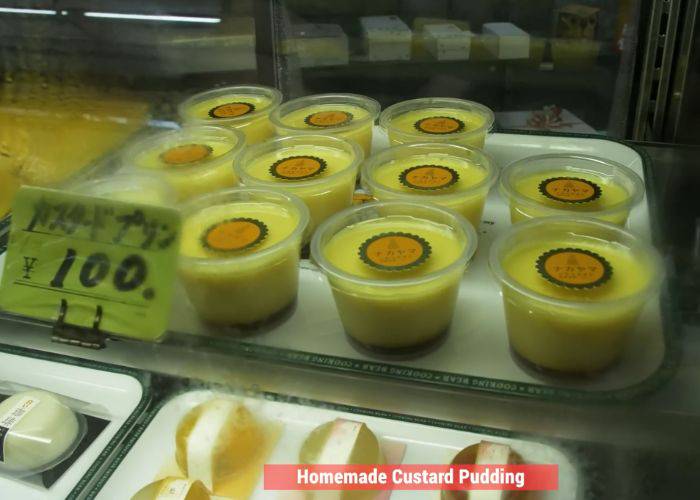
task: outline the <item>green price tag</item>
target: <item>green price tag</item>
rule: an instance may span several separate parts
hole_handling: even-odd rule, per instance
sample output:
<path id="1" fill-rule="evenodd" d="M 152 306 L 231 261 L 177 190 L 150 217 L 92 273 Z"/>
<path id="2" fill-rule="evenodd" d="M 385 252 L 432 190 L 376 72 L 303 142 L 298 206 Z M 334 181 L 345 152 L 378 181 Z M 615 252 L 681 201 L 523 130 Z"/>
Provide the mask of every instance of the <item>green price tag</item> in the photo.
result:
<path id="1" fill-rule="evenodd" d="M 67 305 L 63 321 L 67 324 L 92 328 L 97 312 L 101 309 L 100 331 L 147 340 L 157 339 L 167 328 L 173 292 L 179 246 L 180 214 L 174 209 L 116 201 L 33 187 L 22 187 L 17 195 L 13 207 L 9 242 L 0 289 L 0 307 L 10 312 L 32 317 L 57 321 L 62 301 Z"/>

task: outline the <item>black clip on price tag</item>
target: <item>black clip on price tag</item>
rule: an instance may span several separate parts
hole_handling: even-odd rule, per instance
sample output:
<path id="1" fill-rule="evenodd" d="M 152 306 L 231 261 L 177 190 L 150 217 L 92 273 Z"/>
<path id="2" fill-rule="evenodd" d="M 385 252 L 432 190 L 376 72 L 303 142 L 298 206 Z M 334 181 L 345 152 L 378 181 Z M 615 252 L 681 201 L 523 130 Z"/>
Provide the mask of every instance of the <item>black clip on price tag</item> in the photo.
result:
<path id="1" fill-rule="evenodd" d="M 69 324 L 64 321 L 68 310 L 68 304 L 65 299 L 61 299 L 58 317 L 52 329 L 52 341 L 62 343 L 95 349 L 102 349 L 106 347 L 105 339 L 106 335 L 100 331 L 100 325 L 102 318 L 102 305 L 97 305 L 92 327 L 88 328 Z"/>

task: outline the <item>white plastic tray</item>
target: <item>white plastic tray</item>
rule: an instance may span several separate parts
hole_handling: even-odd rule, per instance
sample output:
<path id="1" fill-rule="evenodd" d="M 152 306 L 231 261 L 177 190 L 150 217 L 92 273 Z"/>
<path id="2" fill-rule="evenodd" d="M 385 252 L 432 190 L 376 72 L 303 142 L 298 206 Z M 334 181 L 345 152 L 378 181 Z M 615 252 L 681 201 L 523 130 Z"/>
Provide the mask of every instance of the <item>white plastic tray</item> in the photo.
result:
<path id="1" fill-rule="evenodd" d="M 70 364 L 35 357 L 25 352 L 14 354 L 0 351 L 0 380 L 38 388 L 88 403 L 87 414 L 90 407 L 103 411 L 110 415 L 108 424 L 91 444 L 61 477 L 48 489 L 38 484 L 30 484 L 31 478 L 27 478 L 23 481 L 0 476 L 0 498 L 10 500 L 42 500 L 67 498 L 80 482 L 89 480 L 96 470 L 89 471 L 97 461 L 101 461 L 105 458 L 100 456 L 107 448 L 115 445 L 112 440 L 131 418 L 138 408 L 145 406 L 144 395 L 144 388 L 139 380 L 130 375 Z M 35 354 L 44 357 L 51 356 Z"/>
<path id="2" fill-rule="evenodd" d="M 491 242 L 510 226 L 509 209 L 494 188 L 488 198 L 479 232 L 478 250 L 461 285 L 456 312 L 448 340 L 435 351 L 416 360 L 383 362 L 358 352 L 347 341 L 326 280 L 314 265 L 305 260 L 302 265 L 298 305 L 292 317 L 268 331 L 236 341 L 215 334 L 198 320 L 182 289 L 176 292 L 170 329 L 174 331 L 215 338 L 204 343 L 215 343 L 218 349 L 232 349 L 255 355 L 297 363 L 383 375 L 398 378 L 497 392 L 539 397 L 612 398 L 631 388 L 639 389 L 647 385 L 665 361 L 666 344 L 659 303 L 650 302 L 643 313 L 622 358 L 616 365 L 597 377 L 583 379 L 546 377 L 523 368 L 513 360 L 508 343 L 500 290 L 488 268 L 488 252 Z M 639 154 L 628 146 L 606 139 L 516 134 L 492 134 L 488 138 L 486 147 L 501 168 L 520 158 L 547 153 L 578 153 L 596 155 L 617 161 L 644 177 L 644 163 Z M 630 214 L 627 228 L 646 239 L 651 237 L 648 202 L 646 198 Z M 375 151 L 388 147 L 386 137 L 377 129 L 373 147 Z"/>
<path id="3" fill-rule="evenodd" d="M 275 421 L 282 424 L 281 436 L 266 463 L 297 463 L 300 446 L 305 438 L 316 426 L 339 417 L 366 423 L 379 439 L 405 445 L 405 452 L 402 463 L 427 464 L 448 464 L 457 452 L 465 447 L 483 440 L 507 443 L 529 463 L 559 464 L 559 490 L 543 494 L 544 499 L 573 499 L 579 495 L 578 471 L 565 454 L 551 446 L 527 440 L 491 436 L 487 432 L 481 433 L 443 428 L 394 419 L 389 416 L 370 416 L 332 409 L 247 397 L 240 399 L 248 408 L 264 420 Z M 216 395 L 214 392 L 201 390 L 181 394 L 168 401 L 157 412 L 135 444 L 123 454 L 122 460 L 96 496 L 97 500 L 112 500 L 118 498 L 128 498 L 145 485 L 158 479 L 164 464 L 171 462 L 175 452 L 175 432 L 180 419 L 192 408 Z M 413 491 L 396 491 L 391 494 L 391 500 L 416 499 L 439 500 L 439 492 Z M 289 493 L 262 490 L 262 473 L 252 500 L 291 498 Z"/>

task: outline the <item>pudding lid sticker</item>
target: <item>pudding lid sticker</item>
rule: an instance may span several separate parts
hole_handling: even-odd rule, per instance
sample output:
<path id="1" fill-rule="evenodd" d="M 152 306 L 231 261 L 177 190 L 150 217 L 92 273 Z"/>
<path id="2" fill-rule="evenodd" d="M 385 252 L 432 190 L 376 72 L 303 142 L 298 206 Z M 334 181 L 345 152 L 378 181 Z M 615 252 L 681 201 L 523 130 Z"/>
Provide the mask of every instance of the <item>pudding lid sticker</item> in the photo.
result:
<path id="1" fill-rule="evenodd" d="M 251 113 L 256 110 L 254 104 L 243 102 L 231 102 L 216 106 L 210 109 L 208 113 L 210 117 L 215 119 L 228 118 L 232 118 L 242 116 Z"/>
<path id="2" fill-rule="evenodd" d="M 418 131 L 430 134 L 448 134 L 462 131 L 465 127 L 465 123 L 457 118 L 444 116 L 437 116 L 435 117 L 429 117 L 421 119 L 415 122 L 414 126 Z"/>
<path id="3" fill-rule="evenodd" d="M 211 226 L 205 230 L 202 236 L 202 243 L 205 248 L 217 252 L 236 252 L 249 249 L 261 243 L 266 237 L 268 233 L 267 226 L 260 220 L 249 218 L 234 218 L 225 220 Z"/>
<path id="4" fill-rule="evenodd" d="M 308 115 L 303 121 L 308 125 L 316 127 L 334 127 L 344 125 L 351 122 L 353 119 L 352 113 L 340 110 L 330 110 L 326 111 L 321 111 Z"/>
<path id="5" fill-rule="evenodd" d="M 327 165 L 326 161 L 320 158 L 311 156 L 291 156 L 277 161 L 270 167 L 269 171 L 271 175 L 277 178 L 287 180 L 302 180 L 314 177 L 320 174 L 326 169 Z"/>
<path id="6" fill-rule="evenodd" d="M 588 250 L 575 248 L 562 248 L 550 250 L 544 253 L 538 258 L 536 265 L 539 274 L 547 280 L 556 285 L 574 289 L 588 289 L 597 287 L 605 283 L 611 278 L 613 270 L 609 262 L 601 256 L 594 252 Z"/>
<path id="7" fill-rule="evenodd" d="M 454 170 L 448 167 L 436 165 L 418 165 L 404 170 L 399 176 L 399 181 L 405 186 L 413 189 L 422 190 L 435 190 L 447 188 L 455 184 L 459 179 L 459 174 Z"/>
<path id="8" fill-rule="evenodd" d="M 39 398 L 24 396 L 12 407 L 4 415 L 0 416 L 0 463 L 5 462 L 5 441 L 8 434 L 12 429 L 16 425 L 34 408 L 41 402 Z"/>
<path id="9" fill-rule="evenodd" d="M 166 481 L 161 487 L 155 500 L 185 500 L 187 497 L 193 485 L 193 480 L 189 479 L 182 479 L 178 478 L 170 481 Z"/>
<path id="10" fill-rule="evenodd" d="M 203 144 L 183 144 L 168 149 L 160 155 L 160 159 L 165 163 L 169 165 L 184 165 L 200 161 L 205 159 L 211 155 L 213 151 L 211 147 Z"/>
<path id="11" fill-rule="evenodd" d="M 387 271 L 398 271 L 410 269 L 419 266 L 428 259 L 431 253 L 430 244 L 420 236 L 402 232 L 388 232 L 376 235 L 366 240 L 359 248 L 359 256 L 362 261 L 374 268 Z"/>
<path id="12" fill-rule="evenodd" d="M 574 177 L 556 177 L 543 180 L 539 186 L 540 193 L 546 197 L 557 201 L 569 203 L 586 203 L 598 199 L 602 193 L 600 186 L 588 180 Z"/>

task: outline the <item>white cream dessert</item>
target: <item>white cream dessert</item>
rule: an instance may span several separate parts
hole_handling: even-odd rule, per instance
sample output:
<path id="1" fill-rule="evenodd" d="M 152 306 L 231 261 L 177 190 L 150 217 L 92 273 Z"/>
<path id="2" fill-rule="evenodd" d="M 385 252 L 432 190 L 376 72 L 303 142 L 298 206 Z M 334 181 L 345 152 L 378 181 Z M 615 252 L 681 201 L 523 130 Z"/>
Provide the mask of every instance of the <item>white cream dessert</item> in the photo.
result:
<path id="1" fill-rule="evenodd" d="M 43 390 L 31 390 L 15 394 L 0 403 L 0 429 L 5 429 L 0 434 L 0 446 L 1 452 L 0 471 L 21 472 L 38 472 L 44 470 L 65 458 L 76 444 L 80 436 L 80 425 L 77 415 L 54 395 Z"/>
<path id="2" fill-rule="evenodd" d="M 132 496 L 131 500 L 209 500 L 212 498 L 210 493 L 201 481 L 177 477 L 169 476 L 148 484 Z"/>
<path id="3" fill-rule="evenodd" d="M 366 424 L 339 418 L 333 421 L 322 424 L 313 430 L 303 443 L 299 456 L 299 462 L 305 464 L 375 464 L 382 465 L 385 461 L 378 439 Z M 327 491 L 311 493 L 306 498 L 338 498 L 344 500 L 372 499 L 377 495 L 377 491 L 367 490 L 361 490 L 349 491 Z"/>
<path id="4" fill-rule="evenodd" d="M 450 465 L 476 465 L 491 466 L 520 465 L 524 464 L 522 457 L 512 449 L 509 445 L 487 441 L 482 441 L 462 449 L 452 460 Z M 539 492 L 533 491 L 483 490 L 461 491 L 457 490 L 442 490 L 442 500 L 533 500 L 539 497 Z"/>
<path id="5" fill-rule="evenodd" d="M 216 494 L 221 491 L 226 482 L 233 476 L 246 473 L 251 474 L 250 465 L 256 463 L 263 454 L 265 436 L 262 426 L 246 407 L 233 399 L 216 398 L 196 406 L 181 420 L 176 433 L 176 461 L 181 470 L 187 477 L 201 481 L 209 490 Z"/>

